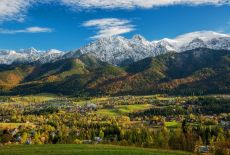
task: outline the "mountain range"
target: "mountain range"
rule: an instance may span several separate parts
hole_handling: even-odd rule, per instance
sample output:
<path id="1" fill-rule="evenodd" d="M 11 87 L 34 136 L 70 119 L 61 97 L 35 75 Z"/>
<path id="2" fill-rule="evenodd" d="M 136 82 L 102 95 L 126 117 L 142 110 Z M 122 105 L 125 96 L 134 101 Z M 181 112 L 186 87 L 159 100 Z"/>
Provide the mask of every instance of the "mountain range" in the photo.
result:
<path id="1" fill-rule="evenodd" d="M 33 48 L 26 50 L 13 51 L 9 50 L 1 50 L 0 55 L 0 94 L 24 94 L 47 93 L 55 93 L 69 95 L 108 95 L 131 94 L 144 94 L 161 93 L 189 95 L 196 94 L 225 93 L 230 93 L 230 35 L 206 31 L 186 34 L 173 39 L 165 39 L 157 41 L 148 41 L 139 35 L 135 35 L 132 39 L 128 39 L 118 36 L 99 39 L 79 49 L 68 52 L 62 52 L 57 50 L 39 51 Z"/>
<path id="2" fill-rule="evenodd" d="M 46 51 L 37 50 L 33 48 L 22 50 L 15 51 L 13 50 L 0 50 L 0 64 L 9 64 L 34 63 L 38 63 L 42 64 L 55 61 L 62 59 L 78 58 L 82 55 L 90 53 L 102 61 L 107 62 L 114 65 L 120 66 L 130 64 L 148 57 L 153 57 L 170 52 L 181 52 L 198 48 L 206 48 L 218 50 L 222 49 L 225 50 L 230 50 L 230 35 L 218 33 L 210 31 L 201 31 L 199 32 L 194 32 L 179 36 L 174 39 L 170 39 L 166 38 L 161 40 L 155 41 L 148 41 L 140 35 L 136 35 L 129 39 L 119 36 L 110 37 L 104 38 L 99 39 L 83 47 L 73 51 L 65 52 L 53 49 Z"/>

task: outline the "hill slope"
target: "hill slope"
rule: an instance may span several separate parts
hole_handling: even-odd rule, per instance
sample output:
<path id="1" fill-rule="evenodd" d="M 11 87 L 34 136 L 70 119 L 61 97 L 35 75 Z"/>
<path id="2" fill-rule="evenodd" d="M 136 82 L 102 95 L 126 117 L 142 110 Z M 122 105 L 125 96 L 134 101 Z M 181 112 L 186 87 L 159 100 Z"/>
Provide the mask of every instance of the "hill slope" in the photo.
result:
<path id="1" fill-rule="evenodd" d="M 190 95 L 194 93 L 198 94 L 213 93 L 230 93 L 230 52 L 226 50 L 213 50 L 202 48 L 197 49 L 180 53 L 169 53 L 152 58 L 147 58 L 139 61 L 127 66 L 122 67 L 114 66 L 102 61 L 90 54 L 83 55 L 75 59 L 67 59 L 45 64 L 37 64 L 13 66 L 2 66 L 0 70 L 0 87 L 3 92 L 8 90 L 12 93 L 17 94 L 44 93 L 58 93 L 70 95 L 91 95 L 108 94 L 112 95 L 125 94 L 137 94 L 160 93 L 173 93 L 188 94 Z"/>
<path id="2" fill-rule="evenodd" d="M 229 51 L 215 51 L 207 49 L 198 49 L 194 50 L 181 53 L 170 53 L 153 58 L 149 58 L 142 60 L 127 67 L 127 72 L 132 73 L 124 79 L 116 81 L 107 85 L 101 87 L 105 92 L 116 93 L 138 93 L 136 94 L 145 93 L 159 92 L 168 93 L 172 93 L 174 92 L 183 94 L 195 92 L 200 93 L 229 92 L 230 82 L 230 56 Z M 116 85 L 116 89 L 112 89 L 115 87 Z"/>

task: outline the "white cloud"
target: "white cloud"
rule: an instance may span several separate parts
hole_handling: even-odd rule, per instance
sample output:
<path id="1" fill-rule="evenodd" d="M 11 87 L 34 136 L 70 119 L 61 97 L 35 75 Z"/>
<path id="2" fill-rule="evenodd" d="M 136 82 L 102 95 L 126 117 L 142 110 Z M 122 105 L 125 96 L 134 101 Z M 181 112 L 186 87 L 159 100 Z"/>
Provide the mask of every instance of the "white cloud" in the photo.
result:
<path id="1" fill-rule="evenodd" d="M 23 21 L 25 16 L 28 9 L 34 5 L 38 4 L 47 3 L 54 4 L 58 4 L 70 6 L 70 7 L 80 9 L 78 8 L 89 9 L 93 8 L 108 9 L 113 9 L 118 8 L 123 9 L 144 8 L 150 8 L 162 6 L 177 5 L 230 5 L 230 0 L 0 0 L 0 22 L 16 20 L 19 21 Z"/>
<path id="2" fill-rule="evenodd" d="M 11 20 L 18 21 L 23 21 L 26 14 L 28 10 L 28 8 L 32 7 L 34 5 L 38 4 L 51 3 L 55 3 L 56 1 L 60 2 L 62 0 L 0 0 L 0 22 L 9 21 L 13 21 Z"/>
<path id="3" fill-rule="evenodd" d="M 38 33 L 46 32 L 50 32 L 54 31 L 50 28 L 36 27 L 28 27 L 30 28 L 26 28 L 25 31 L 25 32 L 32 33 Z"/>
<path id="4" fill-rule="evenodd" d="M 63 3 L 73 7 L 94 8 L 110 9 L 119 8 L 125 9 L 138 8 L 149 8 L 162 6 L 177 5 L 223 5 L 230 4 L 230 0 L 61 0 Z"/>
<path id="5" fill-rule="evenodd" d="M 19 21 L 23 20 L 24 13 L 25 13 L 27 9 L 30 5 L 33 2 L 30 0 L 0 0 L 0 22 L 5 21 L 15 20 Z"/>
<path id="6" fill-rule="evenodd" d="M 113 18 L 105 18 L 101 19 L 97 19 L 88 21 L 84 23 L 83 24 L 84 27 L 93 27 L 98 31 L 96 35 L 91 37 L 92 39 L 101 38 L 112 36 L 119 35 L 131 32 L 135 30 L 135 26 L 131 24 L 129 20 Z"/>
<path id="7" fill-rule="evenodd" d="M 50 32 L 54 31 L 50 28 L 36 27 L 29 27 L 25 29 L 11 30 L 13 29 L 1 29 L 0 27 L 0 34 L 10 34 L 25 33 L 41 33 Z"/>

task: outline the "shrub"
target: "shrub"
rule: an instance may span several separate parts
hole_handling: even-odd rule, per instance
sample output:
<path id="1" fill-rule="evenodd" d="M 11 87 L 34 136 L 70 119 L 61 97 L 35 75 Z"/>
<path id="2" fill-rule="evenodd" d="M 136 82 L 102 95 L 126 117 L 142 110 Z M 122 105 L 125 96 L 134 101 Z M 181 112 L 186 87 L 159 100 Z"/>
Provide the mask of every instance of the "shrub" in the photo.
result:
<path id="1" fill-rule="evenodd" d="M 84 142 L 80 141 L 82 140 L 76 139 L 74 140 L 74 144 L 82 144 Z"/>

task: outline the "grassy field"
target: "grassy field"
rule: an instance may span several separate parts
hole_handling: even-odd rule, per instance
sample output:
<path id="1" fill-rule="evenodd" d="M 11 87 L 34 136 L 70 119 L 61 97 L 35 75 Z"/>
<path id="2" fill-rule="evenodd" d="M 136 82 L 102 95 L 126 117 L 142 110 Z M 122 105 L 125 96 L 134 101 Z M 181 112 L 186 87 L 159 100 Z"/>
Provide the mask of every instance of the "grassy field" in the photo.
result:
<path id="1" fill-rule="evenodd" d="M 173 128 L 177 127 L 181 124 L 175 121 L 171 121 L 173 122 L 165 122 L 166 127 Z"/>
<path id="2" fill-rule="evenodd" d="M 63 145 L 59 144 L 61 145 L 18 145 L 0 146 L 0 155 L 192 155 L 192 153 L 177 151 L 149 149 L 130 147 L 126 147 L 107 145 L 75 145 L 71 144 L 67 145 Z"/>
<path id="3" fill-rule="evenodd" d="M 27 105 L 29 103 L 41 103 L 41 102 L 53 100 L 59 98 L 59 96 L 52 94 L 39 94 L 37 95 L 20 96 L 13 96 L 5 97 L 0 96 L 0 100 L 1 102 L 2 98 L 9 98 L 4 100 L 6 101 L 2 101 L 1 104 L 5 103 L 6 104 L 19 103 L 25 105 Z"/>
<path id="4" fill-rule="evenodd" d="M 152 105 L 148 104 L 138 104 L 136 105 L 124 105 L 116 106 L 112 109 L 102 109 L 97 111 L 98 114 L 113 116 L 115 116 L 124 115 L 129 113 L 136 112 L 143 110 L 148 109 L 152 107 Z"/>

